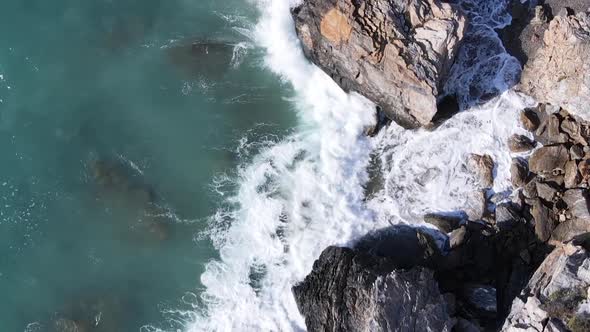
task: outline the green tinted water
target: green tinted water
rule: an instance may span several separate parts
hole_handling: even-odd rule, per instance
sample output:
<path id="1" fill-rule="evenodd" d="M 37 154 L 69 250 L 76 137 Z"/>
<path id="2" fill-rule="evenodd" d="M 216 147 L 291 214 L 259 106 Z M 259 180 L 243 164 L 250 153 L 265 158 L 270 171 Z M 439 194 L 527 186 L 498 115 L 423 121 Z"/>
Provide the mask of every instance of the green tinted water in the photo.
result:
<path id="1" fill-rule="evenodd" d="M 250 140 L 260 140 L 264 135 L 284 132 L 294 121 L 285 100 L 286 91 L 272 74 L 262 68 L 262 51 L 250 47 L 234 48 L 237 43 L 249 41 L 245 35 L 256 14 L 251 7 L 239 0 L 164 0 L 78 1 L 10 0 L 0 4 L 0 295 L 0 331 L 13 331 L 52 331 L 58 323 L 74 322 L 90 331 L 136 331 L 149 324 L 169 330 L 182 327 L 167 311 L 191 308 L 180 299 L 189 292 L 199 292 L 199 277 L 207 260 L 217 256 L 211 245 L 199 233 L 206 229 L 206 217 L 214 213 L 217 203 L 210 189 L 215 175 L 235 168 L 240 159 L 235 151 L 239 139 L 249 134 Z M 210 43 L 192 45 L 196 41 Z"/>

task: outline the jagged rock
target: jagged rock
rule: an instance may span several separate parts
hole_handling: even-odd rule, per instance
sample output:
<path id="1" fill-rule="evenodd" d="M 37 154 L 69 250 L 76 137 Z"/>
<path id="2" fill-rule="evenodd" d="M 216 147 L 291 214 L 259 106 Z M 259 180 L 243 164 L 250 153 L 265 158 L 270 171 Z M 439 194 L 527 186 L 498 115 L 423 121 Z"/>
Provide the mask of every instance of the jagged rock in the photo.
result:
<path id="1" fill-rule="evenodd" d="M 549 177 L 556 171 L 564 172 L 565 165 L 569 158 L 569 153 L 567 148 L 562 145 L 557 145 L 555 146 L 546 146 L 540 148 L 533 153 L 529 161 L 529 167 L 530 171 L 543 177 Z"/>
<path id="2" fill-rule="evenodd" d="M 584 155 L 585 154 L 583 149 L 582 146 L 578 145 L 573 145 L 570 149 L 570 159 L 573 160 L 579 160 L 583 159 Z"/>
<path id="3" fill-rule="evenodd" d="M 449 245 L 451 249 L 457 248 L 458 247 L 462 245 L 465 241 L 467 233 L 467 229 L 465 226 L 461 226 L 461 227 L 452 231 L 449 237 Z"/>
<path id="4" fill-rule="evenodd" d="M 506 230 L 511 228 L 522 219 L 519 213 L 516 209 L 514 205 L 507 203 L 496 206 L 496 213 L 495 217 L 496 225 L 500 230 Z"/>
<path id="5" fill-rule="evenodd" d="M 441 256 L 441 252 L 435 240 L 429 230 L 398 225 L 377 232 L 368 234 L 359 240 L 355 247 L 359 251 L 365 252 L 380 257 L 387 257 L 389 261 L 397 267 L 402 268 L 408 268 L 419 265 L 424 266 L 434 267 L 441 263 L 439 259 Z"/>
<path id="6" fill-rule="evenodd" d="M 529 138 L 523 135 L 519 135 L 515 134 L 508 139 L 508 146 L 510 151 L 515 153 L 524 152 L 534 149 L 535 145 L 535 142 Z"/>
<path id="7" fill-rule="evenodd" d="M 480 188 L 484 189 L 487 188 L 491 188 L 493 185 L 493 176 L 494 162 L 491 156 L 487 155 L 470 154 L 467 160 L 467 164 L 468 168 L 476 177 L 477 182 Z"/>
<path id="8" fill-rule="evenodd" d="M 435 226 L 440 230 L 445 233 L 449 233 L 458 227 L 462 220 L 462 218 L 454 216 L 450 216 L 437 214 L 428 214 L 424 216 L 424 221 Z"/>
<path id="9" fill-rule="evenodd" d="M 538 197 L 536 186 L 539 181 L 539 180 L 536 176 L 526 183 L 526 184 L 523 188 L 523 192 L 524 196 L 528 199 L 533 199 Z"/>
<path id="10" fill-rule="evenodd" d="M 519 188 L 525 186 L 528 176 L 529 172 L 527 163 L 525 160 L 518 158 L 513 158 L 510 170 L 511 176 L 511 182 L 515 188 Z"/>
<path id="11" fill-rule="evenodd" d="M 315 263 L 312 271 L 303 282 L 293 287 L 293 291 L 298 308 L 304 317 L 308 331 L 384 331 L 393 329 L 397 331 L 450 331 L 454 323 L 450 315 L 451 310 L 440 292 L 432 271 L 422 267 L 416 267 L 409 269 L 398 269 L 386 258 L 374 256 L 346 248 L 329 247 L 323 251 L 320 257 Z"/>
<path id="12" fill-rule="evenodd" d="M 582 179 L 582 178 L 578 170 L 578 166 L 575 160 L 571 160 L 566 163 L 565 169 L 564 184 L 567 189 L 569 189 L 577 187 L 580 183 Z"/>
<path id="13" fill-rule="evenodd" d="M 463 293 L 465 297 L 466 301 L 473 309 L 484 313 L 484 315 L 490 315 L 494 317 L 497 311 L 497 303 L 496 299 L 497 297 L 495 288 L 490 286 L 484 285 L 467 285 L 464 290 Z"/>
<path id="14" fill-rule="evenodd" d="M 553 219 L 548 208 L 544 206 L 542 202 L 538 199 L 535 199 L 532 205 L 531 214 L 535 222 L 535 233 L 540 241 L 545 242 L 551 237 L 552 230 L 556 227 Z"/>
<path id="15" fill-rule="evenodd" d="M 483 189 L 478 191 L 471 192 L 468 197 L 466 206 L 464 210 L 468 217 L 469 221 L 474 221 L 481 220 L 487 210 L 486 193 Z"/>
<path id="16" fill-rule="evenodd" d="M 514 300 L 510 313 L 501 330 L 507 332 L 525 331 L 529 332 L 548 331 L 564 331 L 574 328 L 568 324 L 576 323 L 572 319 L 578 316 L 578 309 L 584 300 L 588 300 L 588 295 L 585 291 L 590 283 L 590 254 L 582 248 L 571 245 L 557 246 L 546 258 L 534 274 L 521 294 L 521 297 Z"/>
<path id="17" fill-rule="evenodd" d="M 511 24 L 498 33 L 508 53 L 514 56 L 523 64 L 527 62 L 529 58 L 533 56 L 541 45 L 544 31 L 548 28 L 549 14 L 545 8 L 541 6 L 534 7 L 535 1 L 509 1 L 512 20 Z"/>
<path id="18" fill-rule="evenodd" d="M 570 118 L 566 118 L 568 119 L 564 119 L 561 123 L 561 130 L 569 136 L 571 140 L 572 140 L 577 143 L 584 145 L 588 145 L 587 141 L 584 139 L 581 133 L 581 128 L 579 123 L 574 120 Z"/>
<path id="19" fill-rule="evenodd" d="M 543 103 L 547 103 L 560 106 L 572 114 L 586 121 L 590 120 L 590 113 L 587 108 L 590 103 L 590 35 L 589 18 L 587 13 L 580 12 L 575 16 L 557 16 L 550 22 L 549 27 L 545 32 L 543 37 L 544 45 L 526 65 L 522 73 L 520 89 Z"/>
<path id="20" fill-rule="evenodd" d="M 536 131 L 540 124 L 540 121 L 538 116 L 536 112 L 532 109 L 524 109 L 520 114 L 520 120 L 524 128 L 529 131 L 532 132 Z"/>
<path id="21" fill-rule="evenodd" d="M 584 181 L 588 181 L 590 178 L 590 159 L 586 159 L 582 161 L 581 161 L 578 166 L 578 169 L 582 178 Z"/>
<path id="22" fill-rule="evenodd" d="M 563 143 L 565 143 L 569 141 L 567 134 L 560 132 L 560 122 L 558 116 L 554 114 L 545 118 L 544 120 L 538 128 L 535 133 L 535 138 L 540 142 L 545 145 Z"/>
<path id="23" fill-rule="evenodd" d="M 571 216 L 571 219 L 562 222 L 554 229 L 552 236 L 552 240 L 562 242 L 566 242 L 571 240 L 576 237 L 585 233 L 590 232 L 590 213 L 589 204 L 586 191 L 581 189 L 570 189 L 565 192 L 562 198 L 568 207 L 568 212 Z"/>
<path id="24" fill-rule="evenodd" d="M 557 197 L 558 191 L 560 189 L 555 187 L 549 183 L 543 182 L 537 182 L 536 187 L 536 189 L 538 197 L 549 203 L 554 202 Z"/>
<path id="25" fill-rule="evenodd" d="M 296 29 L 307 57 L 326 72 L 346 91 L 355 91 L 372 100 L 382 107 L 387 116 L 407 128 L 429 124 L 437 111 L 437 99 L 441 93 L 443 84 L 457 52 L 466 26 L 466 17 L 453 5 L 436 0 L 416 0 L 391 2 L 386 0 L 360 1 L 343 0 L 307 0 L 293 10 Z"/>

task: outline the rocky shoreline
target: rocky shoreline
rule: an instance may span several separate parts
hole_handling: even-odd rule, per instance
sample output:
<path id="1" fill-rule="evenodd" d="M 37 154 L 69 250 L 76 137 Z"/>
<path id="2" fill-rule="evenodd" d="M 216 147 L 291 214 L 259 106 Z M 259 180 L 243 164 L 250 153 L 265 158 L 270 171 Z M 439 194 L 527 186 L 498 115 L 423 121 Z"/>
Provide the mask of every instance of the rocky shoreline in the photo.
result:
<path id="1" fill-rule="evenodd" d="M 328 247 L 324 251 L 305 280 L 293 288 L 295 299 L 310 331 L 590 331 L 590 204 L 588 192 L 590 176 L 590 36 L 589 0 L 558 0 L 511 2 L 513 23 L 498 33 L 508 51 L 520 60 L 524 68 L 516 90 L 533 97 L 539 102 L 537 107 L 523 110 L 520 116 L 522 126 L 530 135 L 513 135 L 507 143 L 512 155 L 511 178 L 514 190 L 511 195 L 492 194 L 494 161 L 488 155 L 470 155 L 466 164 L 478 180 L 480 188 L 461 215 L 426 215 L 423 220 L 434 228 L 396 226 L 368 235 L 351 248 Z M 429 126 L 436 117 L 445 98 L 442 87 L 461 44 L 468 21 L 460 6 L 434 0 L 383 1 L 307 0 L 293 14 L 305 54 L 346 90 L 360 92 L 380 106 L 387 117 L 406 127 Z"/>

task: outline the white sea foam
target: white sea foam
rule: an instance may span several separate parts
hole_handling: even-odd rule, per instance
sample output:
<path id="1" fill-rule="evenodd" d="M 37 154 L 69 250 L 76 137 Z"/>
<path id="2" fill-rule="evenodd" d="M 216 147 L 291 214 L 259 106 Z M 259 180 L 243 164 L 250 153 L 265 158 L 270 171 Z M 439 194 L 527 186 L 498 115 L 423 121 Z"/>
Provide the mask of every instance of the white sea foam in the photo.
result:
<path id="1" fill-rule="evenodd" d="M 201 296 L 204 307 L 198 306 L 187 331 L 295 331 L 306 329 L 291 292 L 291 287 L 304 278 L 323 249 L 330 245 L 346 245 L 370 231 L 400 222 L 417 223 L 426 211 L 456 211 L 463 208 L 467 197 L 476 187 L 463 165 L 467 153 L 488 153 L 495 158 L 497 165 L 494 191 L 509 190 L 509 157 L 506 153 L 506 138 L 515 131 L 522 131 L 517 124 L 517 112 L 532 102 L 508 90 L 487 103 L 459 114 L 435 130 L 407 131 L 393 124 L 374 139 L 363 137 L 363 129 L 373 121 L 373 105 L 360 96 L 346 94 L 325 74 L 306 60 L 300 50 L 289 8 L 296 3 L 279 0 L 259 0 L 262 17 L 255 30 L 255 42 L 267 49 L 266 64 L 294 88 L 296 95 L 293 101 L 301 123 L 294 135 L 268 146 L 241 168 L 235 182 L 237 194 L 227 199 L 225 208 L 219 209 L 212 219 L 210 235 L 220 254 L 220 259 L 208 263 L 201 279 L 205 289 Z M 384 188 L 366 200 L 363 186 L 368 178 L 366 170 L 374 150 L 380 158 Z M 501 72 L 497 75 L 487 74 L 480 76 L 497 89 L 508 88 L 511 77 Z M 494 14 L 491 26 L 506 21 L 493 7 L 483 5 L 481 12 Z M 500 46 L 481 56 L 500 56 L 506 66 L 512 61 Z M 468 70 L 481 70 L 490 66 L 461 67 L 461 74 L 474 77 Z M 463 98 L 461 89 L 456 89 L 459 99 Z M 487 22 L 480 18 L 480 24 Z"/>

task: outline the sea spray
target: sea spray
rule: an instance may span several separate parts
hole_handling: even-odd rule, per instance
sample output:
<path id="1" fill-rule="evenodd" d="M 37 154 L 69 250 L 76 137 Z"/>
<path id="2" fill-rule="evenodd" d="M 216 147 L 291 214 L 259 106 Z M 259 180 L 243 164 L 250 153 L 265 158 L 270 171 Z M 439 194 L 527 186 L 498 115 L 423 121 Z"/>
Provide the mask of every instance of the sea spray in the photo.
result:
<path id="1" fill-rule="evenodd" d="M 347 95 L 326 75 L 306 60 L 301 51 L 290 12 L 295 2 L 269 0 L 257 2 L 262 14 L 254 33 L 256 42 L 267 50 L 266 65 L 294 88 L 295 96 L 292 101 L 301 123 L 294 135 L 260 150 L 259 154 L 240 168 L 236 178 L 237 194 L 226 199 L 225 204 L 212 218 L 210 235 L 219 251 L 219 259 L 208 263 L 201 280 L 205 288 L 201 296 L 205 306 L 198 309 L 188 331 L 295 331 L 306 329 L 291 292 L 291 286 L 304 278 L 323 249 L 330 245 L 350 245 L 362 235 L 395 223 L 419 224 L 424 213 L 434 211 L 456 211 L 462 209 L 468 196 L 475 189 L 475 182 L 462 167 L 468 153 L 489 153 L 496 161 L 494 190 L 498 192 L 509 190 L 509 157 L 506 152 L 506 138 L 515 131 L 519 131 L 516 114 L 520 109 L 533 104 L 530 100 L 508 90 L 520 70 L 500 44 L 494 44 L 479 54 L 477 63 L 456 68 L 446 91 L 456 94 L 467 112 L 462 112 L 435 130 L 407 131 L 394 124 L 374 139 L 363 137 L 363 129 L 372 123 L 374 105 L 358 95 Z M 509 23 L 504 1 L 488 2 L 465 1 L 477 32 L 485 29 L 490 41 L 499 42 L 492 29 Z M 366 170 L 373 153 L 380 162 L 384 187 L 366 202 L 363 187 L 368 179 Z M 467 97 L 468 86 L 485 84 L 497 96 L 483 104 L 480 98 L 489 97 L 484 90 L 475 100 Z M 487 63 L 493 56 L 501 71 L 483 72 L 492 69 Z"/>
<path id="2" fill-rule="evenodd" d="M 370 140 L 363 135 L 363 130 L 374 122 L 374 106 L 363 97 L 345 94 L 328 76 L 306 60 L 300 49 L 290 14 L 290 4 L 282 1 L 259 3 L 262 10 L 262 18 L 255 30 L 256 41 L 267 50 L 266 64 L 292 86 L 296 94 L 294 100 L 301 124 L 296 134 L 263 150 L 250 163 L 239 170 L 237 194 L 226 201 L 228 208 L 220 210 L 213 218 L 211 236 L 220 253 L 220 260 L 209 263 L 201 280 L 206 289 L 202 296 L 207 305 L 207 312 L 193 323 L 189 330 L 287 330 L 305 329 L 304 323 L 291 294 L 291 286 L 308 273 L 315 259 L 325 247 L 333 244 L 342 245 L 374 228 L 372 214 L 363 207 L 363 185 L 367 179 L 366 168 L 372 148 Z"/>

